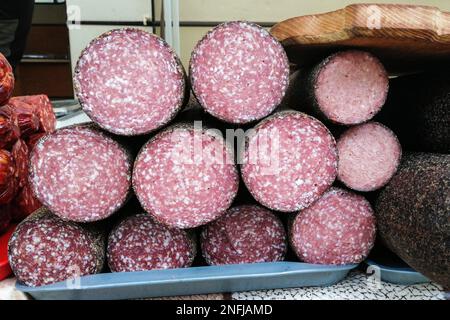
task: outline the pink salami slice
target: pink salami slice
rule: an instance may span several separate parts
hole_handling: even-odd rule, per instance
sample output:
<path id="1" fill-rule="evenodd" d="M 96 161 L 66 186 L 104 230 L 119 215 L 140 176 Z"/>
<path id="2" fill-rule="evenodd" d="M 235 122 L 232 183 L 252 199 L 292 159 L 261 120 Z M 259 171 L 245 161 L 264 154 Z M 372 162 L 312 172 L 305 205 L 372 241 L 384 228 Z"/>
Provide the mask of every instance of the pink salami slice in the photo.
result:
<path id="1" fill-rule="evenodd" d="M 339 180 L 351 189 L 359 191 L 372 191 L 378 189 L 387 184 L 398 168 L 400 161 L 402 152 L 400 144 L 395 134 L 389 129 L 380 123 L 374 122 L 370 122 L 357 126 L 353 127 L 344 132 L 338 140 L 337 145 L 339 158 L 338 175 Z"/>
<path id="2" fill-rule="evenodd" d="M 225 215 L 204 227 L 201 234 L 201 244 L 203 256 L 209 265 L 239 264 L 246 263 L 272 262 L 283 260 L 287 249 L 286 238 L 286 234 L 283 225 L 277 216 L 268 210 L 258 206 L 244 205 L 229 209 Z"/>
<path id="3" fill-rule="evenodd" d="M 337 154 L 335 140 L 326 127 L 319 121 L 301 112 L 289 111 L 284 111 L 275 114 L 259 123 L 248 136 L 243 154 L 241 171 L 243 180 L 250 192 L 256 200 L 265 206 L 274 210 L 286 212 L 293 212 L 307 207 L 320 197 L 331 185 L 334 181 L 337 173 Z"/>
<path id="4" fill-rule="evenodd" d="M 308 263 L 323 264 L 356 264 L 364 260 L 373 246 L 375 240 L 376 230 L 374 213 L 368 201 L 363 197 L 354 193 L 338 188 L 330 188 L 321 198 L 308 208 L 299 212 L 293 221 L 289 232 L 291 245 L 300 260 Z"/>
<path id="5" fill-rule="evenodd" d="M 226 144 L 222 136 L 211 130 L 194 129 L 194 126 L 184 125 L 177 125 L 163 131 L 150 140 L 141 150 L 135 162 L 133 176 L 133 186 L 136 194 L 144 209 L 158 221 L 169 226 L 180 228 L 192 228 L 209 222 L 221 216 L 230 206 L 238 190 L 239 179 L 232 152 Z"/>
<path id="6" fill-rule="evenodd" d="M 140 214 L 135 216 L 129 217 L 120 222 L 110 233 L 108 241 L 107 256 L 109 266 L 112 272 L 120 272 L 141 271 L 157 269 L 186 268 L 192 265 L 196 252 L 196 244 L 193 237 L 186 231 L 167 227 L 154 221 L 148 214 Z"/>
<path id="7" fill-rule="evenodd" d="M 31 153 L 30 166 L 30 182 L 38 200 L 40 201 L 54 213 L 64 219 L 80 222 L 96 221 L 106 218 L 118 210 L 127 200 L 131 182 L 131 160 L 127 152 L 115 141 L 96 129 L 88 126 L 76 126 L 59 130 L 40 139 Z"/>
<path id="8" fill-rule="evenodd" d="M 78 224 L 64 221 L 46 210 L 42 209 L 29 217 L 20 224 L 13 234 L 9 242 L 8 252 L 9 262 L 14 273 L 18 280 L 24 284 L 32 287 L 50 284 L 82 276 L 101 272 L 104 262 L 104 240 L 102 235 Z"/>
<path id="9" fill-rule="evenodd" d="M 190 76 L 193 92 L 204 109 L 212 115 L 227 122 L 236 123 L 245 123 L 261 119 L 270 114 L 280 103 L 288 86 L 289 76 L 289 66 L 287 56 L 281 44 L 264 29 L 253 23 L 236 21 L 221 24 L 217 26 L 204 36 L 199 42 L 192 53 L 190 64 Z"/>
<path id="10" fill-rule="evenodd" d="M 165 41 L 157 36 L 138 29 L 127 28 L 110 31 L 93 40 L 82 53 L 75 68 L 74 81 L 77 96 L 83 109 L 93 121 L 106 130 L 121 135 L 137 135 L 151 132 L 161 127 L 173 119 L 184 103 L 186 87 L 184 70 L 179 59 Z"/>

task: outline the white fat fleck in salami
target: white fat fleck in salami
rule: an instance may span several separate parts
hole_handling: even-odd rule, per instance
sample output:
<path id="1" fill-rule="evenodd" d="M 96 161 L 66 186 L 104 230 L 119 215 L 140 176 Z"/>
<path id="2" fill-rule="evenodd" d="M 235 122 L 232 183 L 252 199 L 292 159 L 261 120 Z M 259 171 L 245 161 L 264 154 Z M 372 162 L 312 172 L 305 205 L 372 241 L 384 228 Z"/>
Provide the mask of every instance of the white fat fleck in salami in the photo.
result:
<path id="1" fill-rule="evenodd" d="M 183 105 L 186 85 L 184 70 L 177 56 L 164 40 L 157 36 L 138 29 L 127 28 L 110 31 L 93 40 L 82 53 L 75 69 L 74 82 L 78 98 L 83 109 L 93 121 L 106 130 L 121 135 L 135 135 L 148 133 L 164 125 L 173 118 Z"/>
<path id="2" fill-rule="evenodd" d="M 184 268 L 191 266 L 196 254 L 196 245 L 194 237 L 184 230 L 167 227 L 155 221 L 148 214 L 140 214 L 125 219 L 116 226 L 109 235 L 107 253 L 108 263 L 112 272 L 122 272 L 141 271 L 157 269 Z"/>
<path id="3" fill-rule="evenodd" d="M 400 162 L 402 152 L 400 144 L 395 134 L 389 129 L 380 123 L 374 122 L 371 122 L 353 127 L 344 132 L 338 140 L 337 145 L 339 158 L 338 175 L 338 179 L 348 187 L 354 190 L 361 191 L 372 191 L 380 188 L 386 184 L 395 173 Z"/>
<path id="4" fill-rule="evenodd" d="M 201 234 L 201 244 L 203 256 L 209 265 L 217 265 L 250 263 L 271 262 L 283 260 L 287 249 L 286 238 L 286 234 L 283 225 L 278 217 L 268 210 L 258 206 L 246 205 L 230 208 L 225 215 L 204 227 Z"/>
<path id="5" fill-rule="evenodd" d="M 31 154 L 30 165 L 30 182 L 37 198 L 54 213 L 64 219 L 82 222 L 96 221 L 106 218 L 118 210 L 127 200 L 131 182 L 131 160 L 127 152 L 116 142 L 98 130 L 87 126 L 76 126 L 58 130 L 54 133 L 45 136 L 38 141 Z"/>
<path id="6" fill-rule="evenodd" d="M 331 185 L 334 181 L 337 173 L 337 154 L 335 140 L 328 130 L 320 121 L 301 112 L 289 111 L 284 111 L 275 114 L 259 123 L 247 139 L 243 155 L 241 171 L 243 180 L 250 192 L 256 200 L 265 206 L 277 211 L 290 212 L 300 210 L 308 206 L 320 197 Z"/>
<path id="7" fill-rule="evenodd" d="M 264 29 L 256 24 L 245 22 L 228 22 L 219 25 L 206 34 L 199 42 L 193 51 L 190 62 L 190 75 L 193 92 L 206 111 L 218 118 L 231 123 L 245 123 L 263 118 L 272 112 L 280 103 L 288 86 L 289 74 L 289 66 L 287 56 L 281 44 Z"/>
<path id="8" fill-rule="evenodd" d="M 337 53 L 328 58 L 320 64 L 314 79 L 314 95 L 318 107 L 325 117 L 334 122 L 347 125 L 362 123 L 372 118 L 381 109 L 385 102 L 387 97 L 389 82 L 387 73 L 384 67 L 376 57 L 367 52 L 351 50 Z"/>
<path id="9" fill-rule="evenodd" d="M 101 272 L 104 261 L 104 243 L 102 236 L 75 223 L 65 221 L 45 210 L 40 210 L 29 217 L 19 225 L 13 234 L 9 242 L 8 252 L 9 262 L 17 280 L 28 286 L 40 286 L 55 283 L 77 277 Z"/>
<path id="10" fill-rule="evenodd" d="M 374 213 L 368 201 L 360 195 L 338 188 L 330 188 L 321 198 L 308 208 L 299 212 L 293 221 L 289 232 L 291 245 L 300 260 L 308 263 L 321 264 L 348 264 L 359 263 L 366 258 L 374 244 L 376 232 Z"/>
<path id="11" fill-rule="evenodd" d="M 166 225 L 179 228 L 191 228 L 208 223 L 223 214 L 230 206 L 238 190 L 239 179 L 232 152 L 222 137 L 207 130 L 200 130 L 188 125 L 172 126 L 163 131 L 150 140 L 141 150 L 135 162 L 133 176 L 133 187 L 142 207 L 158 221 Z"/>

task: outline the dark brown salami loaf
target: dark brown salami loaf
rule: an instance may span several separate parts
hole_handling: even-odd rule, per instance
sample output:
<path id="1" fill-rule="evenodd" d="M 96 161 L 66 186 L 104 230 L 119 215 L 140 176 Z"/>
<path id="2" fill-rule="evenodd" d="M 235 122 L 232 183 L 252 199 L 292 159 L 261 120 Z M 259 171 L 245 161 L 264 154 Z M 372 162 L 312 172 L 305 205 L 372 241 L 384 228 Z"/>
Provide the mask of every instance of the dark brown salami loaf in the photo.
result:
<path id="1" fill-rule="evenodd" d="M 343 133 L 337 141 L 337 146 L 339 159 L 338 172 L 338 179 L 348 187 L 354 190 L 361 191 L 373 191 L 380 188 L 386 184 L 395 173 L 400 162 L 402 150 L 399 142 L 396 136 L 390 129 L 379 123 L 375 122 L 369 122 L 364 124 L 352 127 Z"/>
<path id="2" fill-rule="evenodd" d="M 381 109 L 387 98 L 389 85 L 388 74 L 379 60 L 368 52 L 352 50 L 335 53 L 309 70 L 299 70 L 293 76 L 289 90 L 283 103 L 292 108 L 311 112 L 320 117 L 336 124 L 349 125 L 359 124 L 367 121 L 374 117 Z"/>
<path id="3" fill-rule="evenodd" d="M 246 263 L 273 262 L 283 260 L 287 250 L 286 235 L 283 224 L 276 215 L 268 210 L 258 206 L 243 205 L 229 209 L 225 215 L 204 227 L 201 234 L 201 245 L 203 257 L 209 265 L 239 264 Z"/>
<path id="4" fill-rule="evenodd" d="M 13 92 L 14 88 L 15 81 L 13 71 L 11 66 L 8 61 L 3 54 L 0 53 L 0 106 L 6 103 Z"/>
<path id="5" fill-rule="evenodd" d="M 445 153 L 450 153 L 450 69 L 443 71 L 437 71 L 408 76 L 404 76 L 391 79 L 390 84 L 391 88 L 386 105 L 378 116 L 379 121 L 390 127 L 398 136 L 405 150 L 423 151 Z"/>
<path id="6" fill-rule="evenodd" d="M 127 151 L 114 140 L 99 130 L 91 126 L 75 126 L 59 130 L 40 139 L 31 153 L 30 162 L 30 183 L 38 200 L 40 201 L 54 213 L 64 219 L 80 222 L 87 222 L 100 220 L 108 217 L 118 210 L 128 199 L 131 182 L 131 160 Z"/>
<path id="7" fill-rule="evenodd" d="M 191 266 L 196 254 L 196 244 L 195 239 L 188 231 L 177 229 L 167 227 L 155 221 L 147 214 L 140 214 L 123 219 L 112 231 L 109 236 L 107 251 L 108 265 L 112 272 L 122 272 L 141 271 L 157 269 L 162 269 L 183 268 Z"/>
<path id="8" fill-rule="evenodd" d="M 305 262 L 317 264 L 357 264 L 364 260 L 368 255 L 375 242 L 376 230 L 375 217 L 371 205 L 364 197 L 345 190 L 333 187 L 324 194 L 321 198 L 308 208 L 299 212 L 290 225 L 289 235 L 291 246 L 299 259 Z"/>
<path id="9" fill-rule="evenodd" d="M 137 135 L 149 133 L 163 126 L 172 120 L 185 102 L 188 93 L 184 70 L 178 57 L 163 39 L 157 36 L 138 29 L 126 28 L 110 31 L 93 40 L 82 53 L 75 68 L 74 81 L 77 96 L 83 109 L 93 121 L 106 130 L 119 135 Z"/>
<path id="10" fill-rule="evenodd" d="M 264 29 L 256 24 L 242 21 L 221 23 L 205 35 L 198 43 L 194 49 L 190 60 L 190 77 L 193 91 L 199 102 L 207 112 L 216 117 L 227 122 L 236 123 L 246 123 L 264 118 L 271 113 L 280 103 L 288 86 L 289 74 L 289 66 L 287 56 L 281 44 Z"/>
<path id="11" fill-rule="evenodd" d="M 307 207 L 320 197 L 334 182 L 337 172 L 337 153 L 335 140 L 326 127 L 318 120 L 303 113 L 294 111 L 284 111 L 275 114 L 259 123 L 247 137 L 243 153 L 241 170 L 242 178 L 250 192 L 257 201 L 267 207 L 277 211 L 290 212 L 297 211 Z"/>
<path id="12" fill-rule="evenodd" d="M 18 184 L 16 172 L 16 166 L 13 157 L 10 152 L 0 149 L 0 205 L 8 204 L 14 197 L 18 189 Z"/>
<path id="13" fill-rule="evenodd" d="M 380 236 L 389 247 L 393 251 L 409 265 L 432 280 L 446 287 L 450 288 L 450 191 L 450 155 L 446 154 L 411 153 L 405 155 L 398 171 L 388 184 L 381 192 L 376 202 L 375 208 L 379 232 Z"/>
<path id="14" fill-rule="evenodd" d="M 105 258 L 105 239 L 102 233 L 89 229 L 83 225 L 62 220 L 45 209 L 41 209 L 20 223 L 10 239 L 8 249 L 8 256 L 11 267 L 18 280 L 24 284 L 32 287 L 50 284 L 71 279 L 72 278 L 102 272 Z"/>
<path id="15" fill-rule="evenodd" d="M 218 218 L 230 207 L 238 189 L 239 177 L 232 152 L 221 135 L 210 130 L 202 129 L 197 130 L 191 125 L 174 125 L 159 133 L 144 145 L 135 161 L 133 175 L 133 187 L 142 207 L 158 221 L 169 226 L 179 228 L 193 228 L 207 223 Z"/>

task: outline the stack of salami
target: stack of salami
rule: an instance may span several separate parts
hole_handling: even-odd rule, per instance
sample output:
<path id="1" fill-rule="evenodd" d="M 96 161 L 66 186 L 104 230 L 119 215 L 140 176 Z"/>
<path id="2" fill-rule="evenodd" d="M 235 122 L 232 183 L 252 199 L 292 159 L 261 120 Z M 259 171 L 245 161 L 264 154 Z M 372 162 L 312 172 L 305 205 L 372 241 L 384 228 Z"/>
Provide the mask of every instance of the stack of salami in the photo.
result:
<path id="1" fill-rule="evenodd" d="M 199 250 L 205 264 L 215 265 L 282 261 L 290 247 L 300 261 L 316 264 L 358 264 L 366 258 L 374 244 L 376 233 L 376 214 L 365 196 L 387 185 L 396 173 L 402 158 L 402 149 L 395 132 L 374 118 L 386 103 L 389 90 L 388 74 L 378 59 L 369 52 L 351 50 L 334 53 L 315 66 L 290 74 L 287 56 L 281 44 L 259 25 L 246 22 L 228 22 L 215 27 L 200 40 L 191 56 L 188 80 L 178 57 L 163 39 L 143 31 L 129 28 L 110 31 L 93 40 L 82 53 L 75 68 L 74 83 L 80 105 L 94 123 L 64 128 L 39 139 L 31 154 L 28 180 L 35 196 L 46 207 L 32 215 L 19 225 L 9 244 L 9 257 L 12 268 L 18 279 L 29 286 L 37 286 L 104 271 L 117 272 L 190 267 Z M 235 144 L 236 130 L 229 140 L 229 129 L 245 129 L 246 135 Z M 397 177 L 392 180 L 407 190 L 412 182 Z M 448 188 L 448 171 L 443 185 L 434 185 L 442 200 L 443 188 Z M 382 199 L 394 206 L 399 204 L 386 194 Z"/>
<path id="2" fill-rule="evenodd" d="M 34 197 L 28 181 L 28 167 L 29 155 L 35 144 L 40 137 L 55 130 L 56 120 L 51 103 L 47 96 L 43 95 L 16 97 L 11 97 L 14 87 L 14 77 L 11 67 L 5 57 L 0 54 L 0 234 L 6 228 L 11 221 L 19 222 L 34 211 L 41 207 L 41 203 Z"/>

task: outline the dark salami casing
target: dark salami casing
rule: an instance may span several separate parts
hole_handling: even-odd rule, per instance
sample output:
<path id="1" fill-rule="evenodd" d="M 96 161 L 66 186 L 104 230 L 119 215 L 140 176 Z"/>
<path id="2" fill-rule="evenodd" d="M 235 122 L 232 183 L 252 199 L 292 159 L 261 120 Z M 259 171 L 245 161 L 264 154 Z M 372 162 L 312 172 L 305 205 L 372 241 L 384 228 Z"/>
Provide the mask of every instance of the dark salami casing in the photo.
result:
<path id="1" fill-rule="evenodd" d="M 375 206 L 376 215 L 379 233 L 385 244 L 409 265 L 429 278 L 445 287 L 450 289 L 450 203 L 449 199 L 450 189 L 450 155 L 425 153 L 411 153 L 405 155 L 398 171 L 387 185 L 380 193 Z"/>
<path id="2" fill-rule="evenodd" d="M 3 54 L 0 53 L 0 106 L 6 103 L 12 94 L 14 87 L 15 81 L 13 71 L 11 66 Z"/>
<path id="3" fill-rule="evenodd" d="M 437 71 L 414 75 L 398 77 L 390 80 L 390 85 L 391 89 L 385 106 L 377 117 L 379 121 L 390 127 L 397 135 L 401 143 L 405 150 L 424 152 L 429 152 L 450 153 L 450 68 L 445 71 Z"/>

